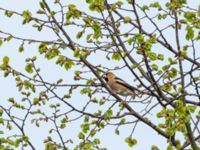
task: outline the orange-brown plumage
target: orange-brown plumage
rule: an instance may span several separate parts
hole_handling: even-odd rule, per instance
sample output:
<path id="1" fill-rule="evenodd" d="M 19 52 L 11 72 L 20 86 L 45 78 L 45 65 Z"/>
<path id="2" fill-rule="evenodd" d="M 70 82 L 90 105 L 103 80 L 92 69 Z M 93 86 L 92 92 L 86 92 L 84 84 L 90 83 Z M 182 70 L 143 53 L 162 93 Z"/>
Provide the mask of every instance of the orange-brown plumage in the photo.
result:
<path id="1" fill-rule="evenodd" d="M 113 92 L 117 94 L 119 94 L 125 96 L 135 96 L 135 92 L 136 92 L 135 88 L 127 83 L 121 79 L 115 76 L 116 75 L 111 72 L 107 72 L 106 75 L 105 79 L 107 82 L 109 86 L 112 91 Z"/>

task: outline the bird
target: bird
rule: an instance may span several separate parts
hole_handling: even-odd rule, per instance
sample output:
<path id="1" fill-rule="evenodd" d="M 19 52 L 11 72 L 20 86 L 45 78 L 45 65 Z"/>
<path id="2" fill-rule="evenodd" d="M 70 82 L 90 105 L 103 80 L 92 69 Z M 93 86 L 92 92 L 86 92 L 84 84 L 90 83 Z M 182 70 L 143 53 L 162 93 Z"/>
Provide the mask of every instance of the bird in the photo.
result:
<path id="1" fill-rule="evenodd" d="M 113 73 L 109 71 L 109 72 L 106 73 L 104 77 L 104 78 L 112 92 L 116 94 L 118 94 L 124 96 L 132 96 L 134 99 L 136 95 L 139 95 L 137 94 L 138 90 L 136 88 L 130 85 L 126 82 L 123 80 L 119 78 Z"/>

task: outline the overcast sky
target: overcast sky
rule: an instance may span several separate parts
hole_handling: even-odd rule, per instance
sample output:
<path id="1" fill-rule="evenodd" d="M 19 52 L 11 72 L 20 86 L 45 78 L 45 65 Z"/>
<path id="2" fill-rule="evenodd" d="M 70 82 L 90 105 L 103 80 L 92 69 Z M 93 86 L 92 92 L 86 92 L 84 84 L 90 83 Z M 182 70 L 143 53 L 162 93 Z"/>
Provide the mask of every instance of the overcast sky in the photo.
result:
<path id="1" fill-rule="evenodd" d="M 36 30 L 31 28 L 30 26 L 22 26 L 21 24 L 22 20 L 15 16 L 10 19 L 5 17 L 4 16 L 1 10 L 0 12 L 0 19 L 1 21 L 0 26 L 0 30 L 5 31 L 12 34 L 26 38 L 36 38 L 50 40 L 56 37 L 53 33 L 47 30 L 40 33 L 36 33 Z M 20 42 L 13 40 L 12 42 L 6 43 L 0 47 L 0 60 L 2 60 L 3 56 L 9 56 L 11 61 L 11 65 L 18 70 L 23 71 L 25 64 L 25 57 L 30 56 L 37 55 L 37 46 L 26 46 L 24 53 L 18 53 L 18 49 Z M 133 137 L 137 139 L 139 143 L 132 149 L 141 150 L 145 150 L 149 149 L 153 144 L 157 145 L 161 149 L 165 149 L 166 145 L 166 140 L 162 137 L 157 135 L 157 133 L 142 123 L 139 123 Z M 120 129 L 120 136 L 115 135 L 114 128 L 109 127 L 101 131 L 98 135 L 101 140 L 101 146 L 109 149 L 110 150 L 114 149 L 118 150 L 123 149 L 130 149 L 124 141 L 125 137 L 129 136 L 132 129 L 133 128 L 129 126 L 125 126 Z M 60 78 L 68 78 L 67 82 L 73 82 L 73 77 L 68 73 L 64 70 L 54 64 L 54 61 L 48 61 L 43 59 L 43 56 L 38 56 L 39 60 L 37 63 L 41 66 L 43 75 L 47 81 L 53 81 Z M 39 8 L 37 0 L 0 0 L 0 7 L 17 11 L 22 12 L 22 10 L 30 10 L 33 14 Z M 20 98 L 20 94 L 17 92 L 17 88 L 15 86 L 15 80 L 11 77 L 4 78 L 2 72 L 0 72 L 0 86 L 1 92 L 0 96 L 1 104 L 3 104 L 5 100 L 10 97 Z M 39 128 L 34 127 L 33 125 L 27 126 L 26 131 L 29 136 L 30 134 L 31 140 L 36 147 L 43 149 L 43 141 L 44 137 L 48 134 L 48 127 L 46 123 Z M 80 125 L 80 121 L 73 124 L 63 133 L 66 138 L 70 138 L 75 139 L 78 133 Z M 67 2 L 76 4 L 78 8 L 84 9 L 88 8 L 84 1 L 76 0 L 68 0 Z M 197 0 L 189 0 L 194 7 L 198 5 Z M 128 79 L 130 77 L 126 74 L 122 74 L 124 79 Z M 75 35 L 78 31 L 69 31 L 71 35 Z M 73 99 L 78 99 L 81 97 L 74 95 Z M 149 0 L 145 0 L 142 2 L 150 2 Z M 98 57 L 94 59 L 102 59 Z M 78 101 L 76 105 L 79 105 Z"/>

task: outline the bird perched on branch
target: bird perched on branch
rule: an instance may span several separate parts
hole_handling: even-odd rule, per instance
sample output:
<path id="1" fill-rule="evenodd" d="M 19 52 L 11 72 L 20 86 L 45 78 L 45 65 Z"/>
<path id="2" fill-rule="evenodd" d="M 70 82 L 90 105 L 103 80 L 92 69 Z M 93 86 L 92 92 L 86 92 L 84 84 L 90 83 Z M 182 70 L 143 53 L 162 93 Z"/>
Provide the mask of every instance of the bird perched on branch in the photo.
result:
<path id="1" fill-rule="evenodd" d="M 114 93 L 119 94 L 123 96 L 132 96 L 134 98 L 136 97 L 134 96 L 138 95 L 137 92 L 138 94 L 138 90 L 134 87 L 130 85 L 123 80 L 114 75 L 112 72 L 108 72 L 107 72 L 105 77 L 104 75 L 104 78 L 106 81 L 108 85 L 112 91 Z"/>

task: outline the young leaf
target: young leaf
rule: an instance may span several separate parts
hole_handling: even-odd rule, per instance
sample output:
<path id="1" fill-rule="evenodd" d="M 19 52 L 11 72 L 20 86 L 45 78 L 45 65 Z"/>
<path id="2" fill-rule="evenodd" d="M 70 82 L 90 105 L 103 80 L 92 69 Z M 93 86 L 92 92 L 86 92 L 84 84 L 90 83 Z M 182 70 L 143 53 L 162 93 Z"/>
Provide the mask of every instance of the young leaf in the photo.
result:
<path id="1" fill-rule="evenodd" d="M 3 42 L 0 38 L 0 47 L 3 43 Z"/>
<path id="2" fill-rule="evenodd" d="M 29 73 L 33 73 L 33 65 L 30 63 L 28 63 L 25 68 L 25 70 Z"/>
<path id="3" fill-rule="evenodd" d="M 137 140 L 130 137 L 127 137 L 125 140 L 125 142 L 129 145 L 127 146 L 132 147 L 137 144 Z"/>
<path id="4" fill-rule="evenodd" d="M 194 37 L 194 31 L 192 27 L 191 26 L 187 26 L 186 29 L 187 33 L 186 36 L 186 40 L 192 40 Z"/>
<path id="5" fill-rule="evenodd" d="M 115 60 L 119 61 L 121 58 L 120 54 L 118 53 L 113 53 L 112 58 L 114 60 Z"/>
<path id="6" fill-rule="evenodd" d="M 8 56 L 4 56 L 3 59 L 3 64 L 6 64 L 6 66 L 9 62 L 9 57 Z"/>

